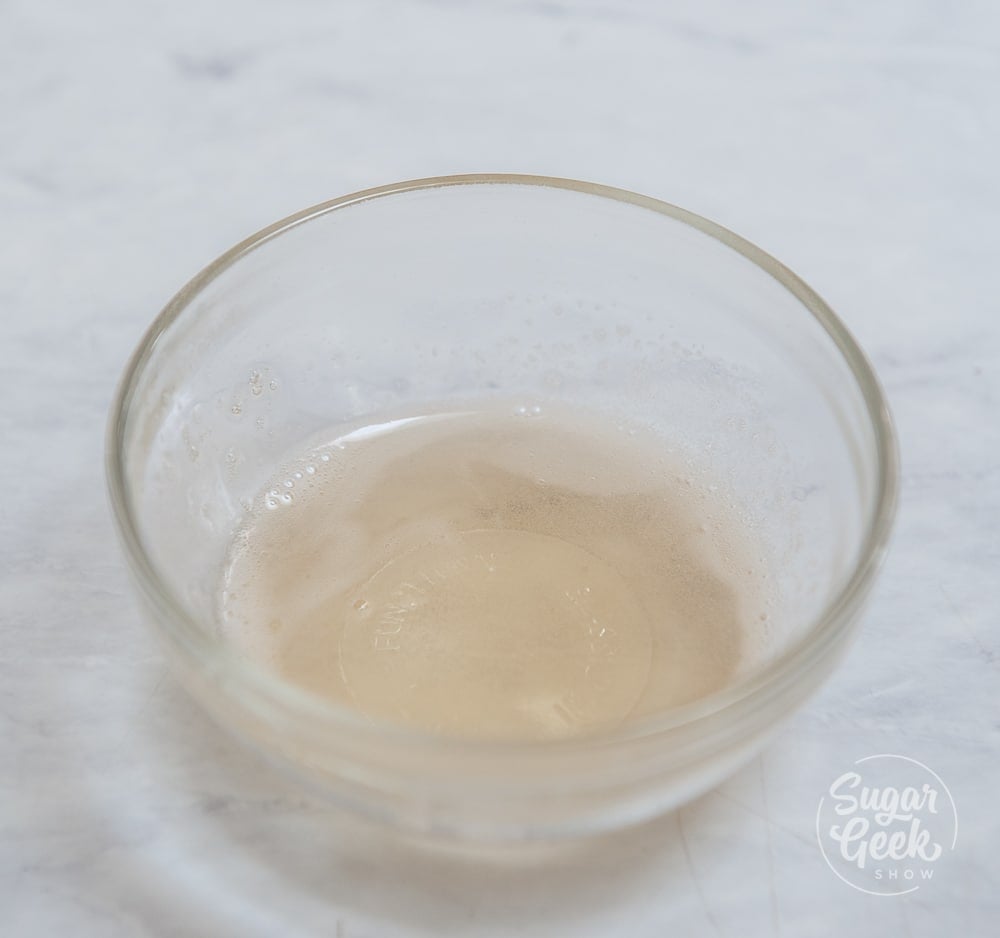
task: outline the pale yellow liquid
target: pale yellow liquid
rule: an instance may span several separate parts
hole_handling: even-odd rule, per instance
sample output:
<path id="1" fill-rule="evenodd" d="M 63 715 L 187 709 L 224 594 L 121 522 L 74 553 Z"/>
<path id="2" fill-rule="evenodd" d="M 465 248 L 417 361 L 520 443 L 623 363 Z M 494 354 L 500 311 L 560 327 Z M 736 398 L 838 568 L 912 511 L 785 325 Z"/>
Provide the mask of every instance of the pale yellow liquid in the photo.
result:
<path id="1" fill-rule="evenodd" d="M 695 699 L 723 686 L 764 652 L 768 597 L 765 572 L 751 549 L 740 516 L 716 485 L 667 452 L 663 441 L 563 410 L 501 404 L 487 409 L 432 413 L 350 430 L 290 461 L 258 498 L 229 555 L 220 602 L 222 627 L 231 640 L 282 678 L 366 715 L 443 734 L 481 738 L 542 739 L 594 733 Z"/>

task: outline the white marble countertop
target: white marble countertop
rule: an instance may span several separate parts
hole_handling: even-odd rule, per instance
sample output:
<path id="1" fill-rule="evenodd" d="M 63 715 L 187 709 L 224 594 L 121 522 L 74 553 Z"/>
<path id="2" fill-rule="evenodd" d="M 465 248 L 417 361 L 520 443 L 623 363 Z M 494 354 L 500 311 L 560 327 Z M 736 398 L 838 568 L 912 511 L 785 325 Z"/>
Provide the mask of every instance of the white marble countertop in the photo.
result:
<path id="1" fill-rule="evenodd" d="M 551 934 L 560 935 L 989 935 L 1000 929 L 1000 669 L 1000 377 L 996 254 L 1000 196 L 1000 5 L 985 3 L 612 2 L 307 2 L 131 3 L 10 0 L 0 6 L 0 440 L 0 933 L 6 936 Z M 758 761 L 680 814 L 558 857 L 486 862 L 425 855 L 352 827 L 278 780 L 216 730 L 175 684 L 135 611 L 105 505 L 102 458 L 105 412 L 124 361 L 154 313 L 191 274 L 231 244 L 272 220 L 321 199 L 397 179 L 489 169 L 601 180 L 670 200 L 724 223 L 784 260 L 831 301 L 872 356 L 896 411 L 903 457 L 902 503 L 893 551 L 849 660 Z M 817 803 L 832 779 L 864 755 L 889 751 L 926 762 L 950 785 L 962 824 L 956 848 L 927 887 L 904 898 L 875 898 L 848 888 L 825 867 L 813 833 Z"/>

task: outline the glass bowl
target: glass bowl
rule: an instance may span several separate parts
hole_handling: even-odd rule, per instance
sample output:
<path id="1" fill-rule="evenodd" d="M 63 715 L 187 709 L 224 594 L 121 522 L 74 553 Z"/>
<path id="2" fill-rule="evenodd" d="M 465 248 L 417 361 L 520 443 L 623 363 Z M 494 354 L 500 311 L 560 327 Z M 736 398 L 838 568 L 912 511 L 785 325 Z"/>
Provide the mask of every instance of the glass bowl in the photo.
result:
<path id="1" fill-rule="evenodd" d="M 890 414 L 870 365 L 842 323 L 809 287 L 772 257 L 730 231 L 680 208 L 629 192 L 576 181 L 529 176 L 469 175 L 411 181 L 345 196 L 283 219 L 234 247 L 191 280 L 156 318 L 128 364 L 110 415 L 106 467 L 114 519 L 145 615 L 154 625 L 186 686 L 215 718 L 263 755 L 347 808 L 411 833 L 461 841 L 516 841 L 570 837 L 620 827 L 674 808 L 708 789 L 759 751 L 781 721 L 817 689 L 844 652 L 885 551 L 897 496 L 897 455 Z M 315 433 L 415 402 L 521 396 L 550 399 L 639 421 L 690 452 L 701 453 L 735 494 L 772 562 L 779 595 L 772 654 L 714 694 L 596 735 L 545 742 L 490 742 L 447 738 L 370 720 L 281 681 L 227 643 L 216 624 L 220 569 L 235 531 L 276 465 Z"/>

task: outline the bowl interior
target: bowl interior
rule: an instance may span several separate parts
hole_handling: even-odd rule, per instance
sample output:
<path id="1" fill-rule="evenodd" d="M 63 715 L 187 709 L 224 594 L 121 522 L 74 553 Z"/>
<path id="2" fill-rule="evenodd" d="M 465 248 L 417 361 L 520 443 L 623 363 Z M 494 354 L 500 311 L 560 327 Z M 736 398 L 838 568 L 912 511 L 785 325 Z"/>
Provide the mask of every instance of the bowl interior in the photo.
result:
<path id="1" fill-rule="evenodd" d="M 209 639 L 214 640 L 219 573 L 230 539 L 274 467 L 316 432 L 422 403 L 495 397 L 561 401 L 649 426 L 675 451 L 705 466 L 729 489 L 776 579 L 778 603 L 771 648 L 776 657 L 811 629 L 858 568 L 882 492 L 881 444 L 871 417 L 874 387 L 857 380 L 864 361 L 814 297 L 777 264 L 721 229 L 662 204 L 593 187 L 490 178 L 391 190 L 313 210 L 231 251 L 180 293 L 161 316 L 125 386 L 120 464 L 132 522 L 159 578 Z"/>

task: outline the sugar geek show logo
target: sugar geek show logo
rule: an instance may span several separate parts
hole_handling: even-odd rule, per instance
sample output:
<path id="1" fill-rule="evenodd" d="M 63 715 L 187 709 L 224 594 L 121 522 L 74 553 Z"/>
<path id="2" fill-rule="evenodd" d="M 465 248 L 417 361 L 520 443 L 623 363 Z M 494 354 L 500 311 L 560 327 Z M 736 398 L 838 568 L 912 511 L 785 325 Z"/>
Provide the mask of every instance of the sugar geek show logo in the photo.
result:
<path id="1" fill-rule="evenodd" d="M 852 769 L 834 780 L 819 801 L 816 819 L 816 831 L 820 849 L 828 866 L 842 880 L 860 891 L 874 895 L 897 896 L 917 891 L 932 882 L 937 865 L 954 849 L 957 840 L 958 820 L 954 800 L 942 779 L 925 764 L 901 755 L 880 754 L 859 759 Z"/>

